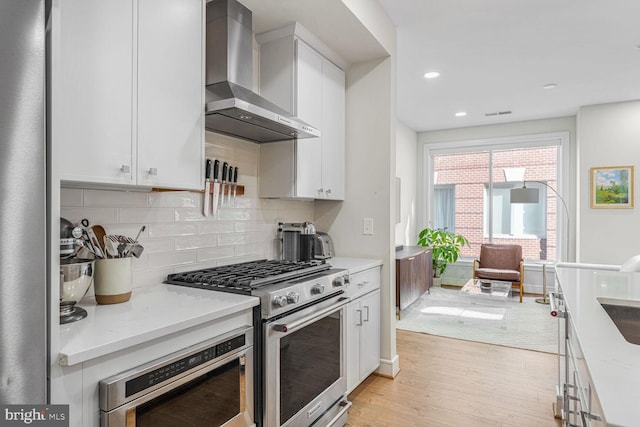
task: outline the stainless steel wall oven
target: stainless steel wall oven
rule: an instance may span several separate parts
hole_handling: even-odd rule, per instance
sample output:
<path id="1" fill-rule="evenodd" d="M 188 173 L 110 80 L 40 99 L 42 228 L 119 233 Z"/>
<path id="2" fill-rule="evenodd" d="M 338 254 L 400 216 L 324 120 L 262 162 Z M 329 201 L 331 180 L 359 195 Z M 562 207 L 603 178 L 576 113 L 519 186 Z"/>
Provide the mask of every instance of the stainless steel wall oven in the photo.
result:
<path id="1" fill-rule="evenodd" d="M 253 409 L 253 327 L 248 327 L 207 341 L 103 380 L 99 384 L 101 427 L 183 426 L 222 426 L 229 427 L 253 425 L 254 414 Z"/>

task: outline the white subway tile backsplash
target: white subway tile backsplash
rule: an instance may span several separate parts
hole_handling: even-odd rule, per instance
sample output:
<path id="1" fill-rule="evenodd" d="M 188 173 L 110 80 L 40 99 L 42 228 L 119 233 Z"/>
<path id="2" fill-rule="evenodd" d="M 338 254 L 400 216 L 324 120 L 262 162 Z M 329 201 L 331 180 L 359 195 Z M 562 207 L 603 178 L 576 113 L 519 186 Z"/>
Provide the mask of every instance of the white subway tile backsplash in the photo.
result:
<path id="1" fill-rule="evenodd" d="M 198 225 L 195 223 L 158 223 L 156 224 L 151 224 L 147 227 L 149 238 L 170 237 L 194 235 L 198 234 Z"/>
<path id="2" fill-rule="evenodd" d="M 95 208 L 73 207 L 61 207 L 61 216 L 67 219 L 77 225 L 81 220 L 85 218 L 89 220 L 90 225 L 110 223 L 118 223 L 118 208 Z"/>
<path id="3" fill-rule="evenodd" d="M 149 193 L 149 203 L 148 207 L 156 208 L 163 207 L 188 208 L 201 208 L 203 197 L 202 193 L 183 191 L 167 192 L 163 191 L 161 192 L 153 192 Z"/>
<path id="4" fill-rule="evenodd" d="M 174 208 L 119 208 L 119 223 L 140 223 L 144 224 L 162 222 L 171 222 L 174 218 Z"/>
<path id="5" fill-rule="evenodd" d="M 148 193 L 144 192 L 109 191 L 103 190 L 88 190 L 84 189 L 84 206 L 89 207 L 146 207 L 148 200 Z"/>
<path id="6" fill-rule="evenodd" d="M 215 221 L 213 222 L 204 222 L 198 223 L 198 234 L 212 234 L 229 233 L 233 233 L 236 229 L 234 221 Z"/>
<path id="7" fill-rule="evenodd" d="M 197 258 L 198 262 L 219 261 L 220 259 L 233 257 L 235 255 L 234 246 L 226 246 L 224 247 L 220 247 L 206 248 L 198 249 L 197 254 L 198 252 Z"/>
<path id="8" fill-rule="evenodd" d="M 298 222 L 313 220 L 314 203 L 310 201 L 290 201 L 258 198 L 258 164 L 260 145 L 222 135 L 206 132 L 205 154 L 212 159 L 219 159 L 239 168 L 238 184 L 244 186 L 246 192 L 219 210 L 216 216 L 204 217 L 202 213 L 203 193 L 186 191 L 138 192 L 68 188 L 61 189 L 61 215 L 77 224 L 83 217 L 89 219 L 90 223 L 103 225 L 109 234 L 120 234 L 134 238 L 143 224 L 146 228 L 139 240 L 145 249 L 141 257 L 133 260 L 134 288 L 163 282 L 170 273 L 250 261 L 257 259 L 278 259 L 280 251 L 276 220 Z"/>
<path id="9" fill-rule="evenodd" d="M 139 242 L 144 248 L 144 254 L 158 253 L 171 252 L 177 249 L 176 246 L 176 239 L 172 238 L 161 238 L 157 239 L 140 239 Z"/>
<path id="10" fill-rule="evenodd" d="M 74 188 L 61 188 L 60 197 L 60 202 L 62 207 L 81 207 L 83 204 L 83 190 Z"/>
<path id="11" fill-rule="evenodd" d="M 206 217 L 203 215 L 202 208 L 176 208 L 174 211 L 174 217 L 175 221 L 196 221 L 211 220 L 215 219 L 212 216 Z"/>
<path id="12" fill-rule="evenodd" d="M 214 235 L 199 235 L 197 236 L 179 237 L 175 238 L 175 250 L 183 250 L 204 248 L 218 246 L 218 238 Z"/>
<path id="13" fill-rule="evenodd" d="M 221 246 L 243 244 L 248 242 L 248 235 L 244 233 L 232 233 L 230 234 L 222 234 L 218 236 L 218 245 Z"/>
<path id="14" fill-rule="evenodd" d="M 179 251 L 163 253 L 150 254 L 148 255 L 149 261 L 149 268 L 163 268 L 196 263 L 197 259 L 197 251 L 193 250 L 188 251 Z"/>

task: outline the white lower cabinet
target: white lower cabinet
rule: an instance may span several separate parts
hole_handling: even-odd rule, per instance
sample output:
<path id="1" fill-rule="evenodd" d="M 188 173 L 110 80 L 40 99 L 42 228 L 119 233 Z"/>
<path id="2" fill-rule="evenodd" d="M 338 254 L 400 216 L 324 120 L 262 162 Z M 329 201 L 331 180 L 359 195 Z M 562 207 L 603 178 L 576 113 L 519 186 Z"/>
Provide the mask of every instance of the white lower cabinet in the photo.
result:
<path id="1" fill-rule="evenodd" d="M 365 379 L 379 367 L 380 361 L 380 267 L 352 275 L 349 286 L 352 290 L 350 294 L 352 301 L 347 307 L 346 360 L 347 393 L 351 392 Z"/>
<path id="2" fill-rule="evenodd" d="M 55 0 L 52 5 L 51 56 L 51 128 L 53 151 L 57 154 L 61 180 L 71 182 L 193 189 L 201 189 L 203 180 L 204 131 L 203 126 L 204 97 L 203 48 L 203 4 L 201 0 Z"/>

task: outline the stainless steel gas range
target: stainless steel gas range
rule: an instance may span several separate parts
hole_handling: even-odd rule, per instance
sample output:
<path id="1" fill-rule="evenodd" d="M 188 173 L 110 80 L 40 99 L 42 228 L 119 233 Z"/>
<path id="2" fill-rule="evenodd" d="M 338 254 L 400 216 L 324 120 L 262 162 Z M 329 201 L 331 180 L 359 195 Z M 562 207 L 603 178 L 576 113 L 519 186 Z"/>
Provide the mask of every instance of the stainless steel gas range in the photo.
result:
<path id="1" fill-rule="evenodd" d="M 167 283 L 177 285 L 257 296 L 262 301 L 254 313 L 255 385 L 256 421 L 257 426 L 274 427 L 340 426 L 345 425 L 350 404 L 346 399 L 345 347 L 346 309 L 349 300 L 344 291 L 349 279 L 347 270 L 333 269 L 322 260 L 296 261 L 260 260 L 168 275 Z"/>

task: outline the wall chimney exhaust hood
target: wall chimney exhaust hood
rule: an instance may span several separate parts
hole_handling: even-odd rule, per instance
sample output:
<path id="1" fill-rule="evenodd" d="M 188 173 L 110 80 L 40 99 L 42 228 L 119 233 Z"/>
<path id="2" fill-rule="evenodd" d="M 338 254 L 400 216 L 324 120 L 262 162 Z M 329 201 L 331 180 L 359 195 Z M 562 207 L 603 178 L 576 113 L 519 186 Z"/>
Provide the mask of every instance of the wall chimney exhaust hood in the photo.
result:
<path id="1" fill-rule="evenodd" d="M 292 116 L 284 110 L 250 90 L 253 84 L 253 45 L 252 12 L 236 0 L 211 0 L 206 7 L 206 90 L 205 127 L 209 130 L 258 142 L 265 142 L 316 137 L 320 136 L 319 130 Z"/>

